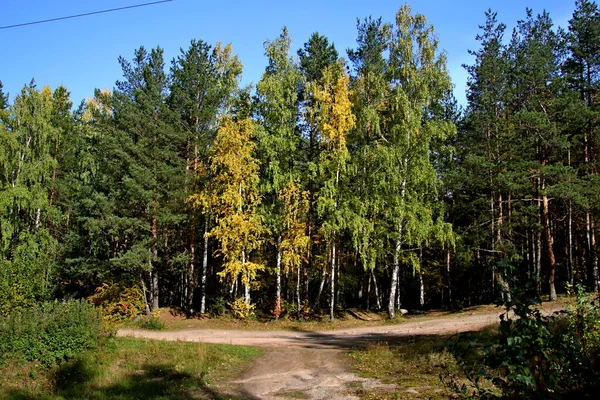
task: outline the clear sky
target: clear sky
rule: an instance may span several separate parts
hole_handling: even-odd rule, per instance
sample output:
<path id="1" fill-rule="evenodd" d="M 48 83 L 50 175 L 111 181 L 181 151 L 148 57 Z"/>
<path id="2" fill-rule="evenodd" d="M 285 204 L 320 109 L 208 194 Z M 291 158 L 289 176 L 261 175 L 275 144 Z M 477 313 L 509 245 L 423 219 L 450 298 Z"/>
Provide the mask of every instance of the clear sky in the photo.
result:
<path id="1" fill-rule="evenodd" d="M 391 22 L 404 1 L 372 0 L 303 0 L 244 1 L 240 0 L 176 0 L 163 4 L 43 24 L 0 30 L 2 57 L 0 61 L 0 79 L 12 98 L 34 77 L 39 86 L 48 85 L 53 88 L 62 84 L 70 91 L 75 104 L 92 95 L 95 88 L 112 88 L 121 75 L 118 56 L 131 59 L 135 49 L 142 45 L 150 49 L 158 45 L 164 48 L 167 67 L 172 58 L 178 55 L 180 48 L 187 48 L 191 39 L 201 39 L 211 44 L 218 42 L 230 43 L 244 65 L 243 83 L 257 82 L 266 65 L 263 42 L 278 36 L 283 26 L 287 26 L 294 42 L 292 46 L 295 52 L 316 30 L 334 43 L 340 54 L 346 57 L 346 49 L 355 47 L 356 21 L 370 15 Z M 455 86 L 455 96 L 464 105 L 466 74 L 460 65 L 473 62 L 466 50 L 477 48 L 475 36 L 484 20 L 484 13 L 489 7 L 498 12 L 500 20 L 512 28 L 518 19 L 524 18 L 526 5 L 538 13 L 546 8 L 556 25 L 565 26 L 571 17 L 575 0 L 512 0 L 495 1 L 485 0 L 414 0 L 410 3 L 414 12 L 423 13 L 434 26 L 442 47 L 447 52 L 449 69 Z M 97 1 L 53 0 L 2 0 L 0 7 L 0 26 L 16 24 L 144 3 L 153 0 L 107 0 Z"/>

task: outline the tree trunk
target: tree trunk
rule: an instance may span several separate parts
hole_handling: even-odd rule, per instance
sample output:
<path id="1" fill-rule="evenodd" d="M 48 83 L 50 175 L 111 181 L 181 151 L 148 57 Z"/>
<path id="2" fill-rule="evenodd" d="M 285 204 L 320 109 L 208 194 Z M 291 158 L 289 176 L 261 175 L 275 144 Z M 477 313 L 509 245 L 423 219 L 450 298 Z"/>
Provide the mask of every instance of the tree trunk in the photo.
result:
<path id="1" fill-rule="evenodd" d="M 330 309 L 330 321 L 332 322 L 334 321 L 335 299 L 335 282 L 336 260 L 336 243 L 334 238 L 332 246 L 331 270 L 331 286 Z M 335 233 L 334 236 L 335 238 Z"/>
<path id="2" fill-rule="evenodd" d="M 400 223 L 399 230 L 399 236 L 396 241 L 392 273 L 391 278 L 390 293 L 388 301 L 388 316 L 390 319 L 394 318 L 395 314 L 396 291 L 397 289 L 399 270 L 400 264 L 400 254 L 402 242 L 401 233 L 402 235 L 402 223 Z"/>
<path id="3" fill-rule="evenodd" d="M 320 305 L 320 300 L 324 287 L 326 279 L 326 266 L 323 268 L 322 276 L 320 284 L 318 293 L 315 302 L 313 309 L 318 309 Z M 329 246 L 327 246 L 327 257 L 328 257 L 326 265 L 330 264 L 329 263 L 330 257 Z"/>
<path id="4" fill-rule="evenodd" d="M 591 219 L 592 223 L 591 222 L 592 234 L 592 275 L 594 278 L 594 290 L 600 294 L 600 278 L 598 272 L 598 254 L 596 251 L 596 230 L 594 226 L 594 218 L 592 215 Z"/>
<path id="5" fill-rule="evenodd" d="M 245 250 L 242 250 L 242 273 L 246 273 L 246 283 L 244 283 L 244 297 L 247 302 L 251 302 L 250 291 L 250 285 L 251 287 L 250 277 L 248 272 L 246 272 L 246 254 Z"/>
<path id="6" fill-rule="evenodd" d="M 300 265 L 298 265 L 297 268 L 297 272 L 296 291 L 296 296 L 298 309 L 299 311 L 301 307 L 300 288 L 300 275 L 301 271 L 300 269 Z"/>
<path id="7" fill-rule="evenodd" d="M 553 247 L 554 245 L 554 241 L 550 227 L 549 200 L 545 193 L 542 198 L 542 218 L 544 238 L 548 260 L 549 276 L 549 281 L 548 279 L 550 294 L 550 300 L 552 301 L 557 299 L 555 284 L 555 277 L 556 261 Z"/>
<path id="8" fill-rule="evenodd" d="M 542 233 L 538 230 L 537 234 L 536 243 L 536 290 L 538 295 L 542 294 L 541 293 L 541 276 L 542 260 L 541 262 L 542 254 Z"/>
<path id="9" fill-rule="evenodd" d="M 206 309 L 207 273 L 208 259 L 208 223 L 209 221 L 208 216 L 206 214 L 204 224 L 204 232 L 203 239 L 204 237 L 203 260 L 202 267 L 201 290 L 201 304 L 200 313 L 205 315 Z"/>
<path id="10" fill-rule="evenodd" d="M 279 313 L 281 309 L 281 236 L 279 236 L 277 243 L 277 248 L 276 271 L 276 303 L 275 307 L 276 313 L 276 319 L 280 318 L 279 317 Z"/>
<path id="11" fill-rule="evenodd" d="M 421 270 L 419 270 L 419 274 L 420 294 L 420 307 L 423 308 L 425 303 L 425 289 L 424 284 L 423 275 Z"/>
<path id="12" fill-rule="evenodd" d="M 159 301 L 158 278 L 158 272 L 152 264 L 150 273 L 151 277 L 151 288 L 150 288 L 152 303 L 152 311 L 159 309 Z M 151 231 L 153 240 L 152 251 L 152 257 L 151 264 L 158 259 L 157 232 L 157 218 L 155 214 L 152 216 Z"/>
<path id="13" fill-rule="evenodd" d="M 446 267 L 447 273 L 448 293 L 448 306 L 451 307 L 452 305 L 452 290 L 451 269 L 451 257 L 450 248 L 448 248 L 447 251 Z"/>
<path id="14" fill-rule="evenodd" d="M 195 286 L 194 272 L 195 266 L 195 229 L 196 229 L 194 216 L 192 214 L 190 225 L 190 234 L 189 232 L 190 239 L 190 262 L 189 262 L 186 280 L 187 281 L 186 290 L 187 294 L 186 299 L 186 306 L 189 313 L 192 309 L 193 305 L 193 297 Z"/>
<path id="15" fill-rule="evenodd" d="M 370 274 L 368 276 L 367 285 L 366 304 L 366 310 L 369 311 L 370 309 L 370 304 L 371 286 L 371 282 L 372 278 Z"/>
<path id="16" fill-rule="evenodd" d="M 375 293 L 377 304 L 377 311 L 381 310 L 382 308 L 381 303 L 382 303 L 379 290 L 376 278 L 376 276 L 373 269 L 371 269 L 371 275 L 373 280 L 373 284 L 375 289 Z"/>

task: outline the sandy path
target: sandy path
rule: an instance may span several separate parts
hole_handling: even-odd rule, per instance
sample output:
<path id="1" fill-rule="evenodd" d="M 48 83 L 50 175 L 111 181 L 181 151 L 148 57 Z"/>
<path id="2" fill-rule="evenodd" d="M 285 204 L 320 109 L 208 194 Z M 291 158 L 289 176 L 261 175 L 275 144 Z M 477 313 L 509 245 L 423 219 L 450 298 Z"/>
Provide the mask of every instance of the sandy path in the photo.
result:
<path id="1" fill-rule="evenodd" d="M 395 385 L 385 385 L 373 379 L 364 379 L 350 372 L 342 353 L 345 349 L 362 346 L 369 342 L 395 342 L 407 337 L 431 335 L 450 335 L 463 332 L 476 331 L 497 322 L 501 311 L 482 314 L 460 314 L 433 319 L 418 319 L 398 325 L 356 328 L 331 331 L 302 332 L 284 331 L 253 331 L 235 330 L 193 329 L 178 331 L 148 331 L 132 329 L 120 329 L 116 335 L 163 340 L 204 342 L 262 347 L 266 349 L 265 356 L 257 360 L 242 377 L 232 383 L 239 388 L 238 392 L 242 397 L 252 399 L 285 399 L 294 398 L 335 400 L 342 399 L 357 399 L 357 390 L 362 389 L 395 390 Z M 544 311 L 551 312 L 561 308 L 555 305 L 551 308 L 544 307 Z"/>

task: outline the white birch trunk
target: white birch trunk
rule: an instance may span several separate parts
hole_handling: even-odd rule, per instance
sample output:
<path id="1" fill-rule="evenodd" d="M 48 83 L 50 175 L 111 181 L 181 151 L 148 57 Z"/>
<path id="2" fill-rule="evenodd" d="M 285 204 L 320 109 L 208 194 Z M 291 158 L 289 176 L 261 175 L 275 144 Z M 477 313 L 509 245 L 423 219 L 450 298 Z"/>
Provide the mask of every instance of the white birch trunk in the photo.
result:
<path id="1" fill-rule="evenodd" d="M 376 276 L 373 269 L 371 269 L 371 274 L 375 291 L 376 300 L 377 304 L 377 309 L 378 311 L 382 309 L 382 301 L 378 287 Z"/>
<path id="2" fill-rule="evenodd" d="M 334 320 L 335 297 L 335 282 L 336 260 L 336 244 L 334 240 L 332 247 L 332 257 L 331 261 L 332 265 L 331 270 L 331 287 L 330 310 L 330 321 L 333 322 Z"/>
<path id="3" fill-rule="evenodd" d="M 277 243 L 277 250 L 276 271 L 276 275 L 277 273 L 276 280 L 276 309 L 280 309 L 281 305 L 281 236 L 279 236 Z M 279 316 L 277 313 L 276 317 L 278 320 Z"/>
<path id="4" fill-rule="evenodd" d="M 420 293 L 420 307 L 423 308 L 425 303 L 425 290 L 423 278 L 423 275 L 420 269 L 419 271 L 419 275 Z"/>
<path id="5" fill-rule="evenodd" d="M 245 267 L 246 261 L 246 257 L 245 250 L 242 250 L 242 273 L 246 273 L 246 283 L 244 283 L 244 297 L 247 302 L 250 302 L 251 298 L 250 297 L 250 286 L 251 284 L 249 274 L 245 271 L 246 269 L 246 265 Z"/>
<path id="6" fill-rule="evenodd" d="M 202 269 L 201 286 L 201 302 L 200 313 L 205 315 L 206 309 L 206 298 L 207 284 L 206 286 L 207 278 L 208 254 L 208 216 L 206 216 L 204 226 L 204 234 L 203 236 L 204 240 L 203 257 Z"/>

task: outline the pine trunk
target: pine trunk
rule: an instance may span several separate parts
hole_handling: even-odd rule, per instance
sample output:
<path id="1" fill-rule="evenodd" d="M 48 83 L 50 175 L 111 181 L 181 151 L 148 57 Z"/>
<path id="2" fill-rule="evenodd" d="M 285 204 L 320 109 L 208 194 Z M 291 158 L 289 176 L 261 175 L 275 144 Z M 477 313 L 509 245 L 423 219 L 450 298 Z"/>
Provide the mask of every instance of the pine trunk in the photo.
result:
<path id="1" fill-rule="evenodd" d="M 159 309 L 159 301 L 158 278 L 158 272 L 153 264 L 152 266 L 151 271 L 151 288 L 150 288 L 152 303 L 152 311 Z M 158 242 L 157 231 L 157 219 L 155 214 L 152 216 L 151 231 L 153 240 L 152 253 L 152 260 L 156 261 L 158 258 L 158 247 L 157 240 Z"/>
<path id="2" fill-rule="evenodd" d="M 545 193 L 542 198 L 542 217 L 544 238 L 548 260 L 549 276 L 548 284 L 549 282 L 550 300 L 552 301 L 557 299 L 555 284 L 555 277 L 556 263 L 554 251 L 554 239 L 550 228 L 549 199 Z"/>

